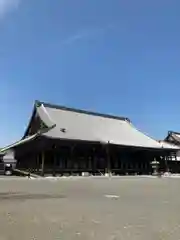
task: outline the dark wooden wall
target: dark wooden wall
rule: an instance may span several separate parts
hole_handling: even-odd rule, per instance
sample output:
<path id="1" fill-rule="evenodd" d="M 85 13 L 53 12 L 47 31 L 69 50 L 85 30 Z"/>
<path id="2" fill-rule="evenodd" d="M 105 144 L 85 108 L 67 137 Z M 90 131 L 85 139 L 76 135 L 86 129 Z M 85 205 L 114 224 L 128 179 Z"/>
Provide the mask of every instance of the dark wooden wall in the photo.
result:
<path id="1" fill-rule="evenodd" d="M 80 174 L 83 172 L 88 172 L 93 175 L 109 173 L 124 175 L 129 174 L 152 174 L 152 169 L 151 162 L 155 159 L 159 161 L 160 165 L 159 167 L 160 171 L 166 171 L 167 167 L 165 163 L 165 156 L 171 153 L 163 151 L 157 151 L 149 149 L 144 149 L 129 147 L 120 147 L 115 145 L 81 142 L 83 141 L 76 142 L 64 141 L 42 138 L 40 138 L 21 147 L 16 150 L 16 157 L 18 161 L 17 167 L 21 169 L 26 169 L 43 175 L 46 174 L 56 175 L 71 174 Z M 172 171 L 180 171 L 180 163 L 168 163 Z"/>

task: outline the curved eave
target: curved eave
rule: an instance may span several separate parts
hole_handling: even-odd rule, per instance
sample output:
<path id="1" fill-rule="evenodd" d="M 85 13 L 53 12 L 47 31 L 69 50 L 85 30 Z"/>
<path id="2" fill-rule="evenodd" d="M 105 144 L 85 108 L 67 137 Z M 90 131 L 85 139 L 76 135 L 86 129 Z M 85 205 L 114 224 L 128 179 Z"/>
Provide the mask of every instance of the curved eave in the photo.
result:
<path id="1" fill-rule="evenodd" d="M 22 145 L 35 139 L 39 134 L 38 133 L 33 135 L 20 140 L 12 144 L 0 149 L 0 154 L 3 154 L 7 151 L 14 148 L 20 146 L 18 145 Z"/>

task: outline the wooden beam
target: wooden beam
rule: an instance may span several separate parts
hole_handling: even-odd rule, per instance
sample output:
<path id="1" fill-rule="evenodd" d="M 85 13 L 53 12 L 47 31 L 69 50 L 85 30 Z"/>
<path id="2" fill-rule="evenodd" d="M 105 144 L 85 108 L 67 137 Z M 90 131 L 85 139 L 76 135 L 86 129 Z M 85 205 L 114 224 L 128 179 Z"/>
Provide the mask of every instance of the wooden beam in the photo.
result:
<path id="1" fill-rule="evenodd" d="M 36 174 L 30 173 L 30 172 L 17 169 L 13 169 L 13 172 L 15 172 L 21 175 L 30 177 L 39 178 L 40 176 Z"/>

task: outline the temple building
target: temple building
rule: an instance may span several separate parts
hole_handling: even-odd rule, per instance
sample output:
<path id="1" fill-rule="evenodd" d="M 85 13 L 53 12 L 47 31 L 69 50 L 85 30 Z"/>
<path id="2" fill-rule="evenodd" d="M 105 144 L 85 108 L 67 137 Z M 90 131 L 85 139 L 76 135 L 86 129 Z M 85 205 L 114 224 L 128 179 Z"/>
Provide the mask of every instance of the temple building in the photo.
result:
<path id="1" fill-rule="evenodd" d="M 180 145 L 180 133 L 179 132 L 169 131 L 167 137 L 165 139 L 166 142 L 172 143 L 176 145 Z"/>
<path id="2" fill-rule="evenodd" d="M 174 172 L 178 172 L 179 174 L 180 170 L 179 166 L 180 164 L 180 150 L 177 151 L 171 154 L 172 155 L 167 158 L 170 160 L 169 163 L 169 171 Z M 169 144 L 173 144 L 180 148 L 180 134 L 179 132 L 169 131 L 164 141 L 165 142 Z"/>
<path id="3" fill-rule="evenodd" d="M 152 161 L 159 161 L 159 169 L 163 171 L 167 171 L 167 162 L 170 161 L 170 156 L 175 155 L 180 148 L 172 143 L 163 142 L 159 142 L 153 139 L 136 129 L 128 118 L 115 116 L 54 105 L 47 103 L 36 101 L 30 121 L 22 139 L 15 143 L 1 149 L 0 153 L 7 162 L 10 156 L 9 162 L 13 162 L 14 168 L 29 171 L 41 175 L 81 175 L 85 173 L 93 175 L 102 175 L 110 173 L 115 175 L 136 174 L 152 174 Z M 180 173 L 180 165 L 178 169 Z"/>

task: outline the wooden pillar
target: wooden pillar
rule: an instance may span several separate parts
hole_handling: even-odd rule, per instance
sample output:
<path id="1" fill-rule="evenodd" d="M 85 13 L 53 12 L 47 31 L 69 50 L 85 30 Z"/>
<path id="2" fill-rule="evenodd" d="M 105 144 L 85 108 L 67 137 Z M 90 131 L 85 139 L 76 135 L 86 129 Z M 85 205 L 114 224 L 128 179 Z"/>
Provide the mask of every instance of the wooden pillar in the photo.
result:
<path id="1" fill-rule="evenodd" d="M 37 154 L 36 159 L 36 170 L 39 174 L 39 166 L 40 168 L 39 163 L 40 165 L 39 160 L 39 154 Z"/>
<path id="2" fill-rule="evenodd" d="M 45 159 L 45 155 L 43 151 L 41 154 L 41 161 L 42 159 L 41 166 L 41 176 L 44 176 L 44 169 Z"/>
<path id="3" fill-rule="evenodd" d="M 74 166 L 74 149 L 75 145 L 71 145 L 73 146 L 70 146 L 70 162 L 71 176 L 73 174 Z"/>
<path id="4" fill-rule="evenodd" d="M 164 157 L 165 165 L 165 171 L 168 172 L 169 172 L 168 163 L 168 157 L 166 156 Z"/>
<path id="5" fill-rule="evenodd" d="M 96 167 L 95 163 L 96 159 L 95 158 L 95 149 L 93 146 L 92 153 L 93 151 L 92 155 L 92 159 L 91 157 L 92 162 L 91 166 L 92 164 L 92 173 L 94 176 L 96 169 L 95 165 Z"/>
<path id="6" fill-rule="evenodd" d="M 108 144 L 106 146 L 106 152 L 107 164 L 106 173 L 108 173 L 110 177 L 111 173 L 111 164 L 110 159 L 111 161 L 110 156 L 110 151 L 109 146 L 110 148 L 109 143 L 108 141 Z"/>
<path id="7" fill-rule="evenodd" d="M 88 156 L 88 169 L 90 170 L 87 170 L 91 172 L 92 170 L 92 165 L 91 156 Z"/>
<path id="8" fill-rule="evenodd" d="M 56 176 L 56 154 L 53 153 L 53 176 Z"/>
<path id="9" fill-rule="evenodd" d="M 53 159 L 53 170 L 52 175 L 55 176 L 56 176 L 56 145 L 54 145 L 52 149 L 51 156 Z"/>

